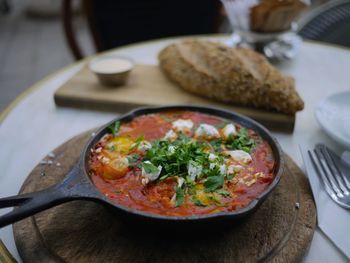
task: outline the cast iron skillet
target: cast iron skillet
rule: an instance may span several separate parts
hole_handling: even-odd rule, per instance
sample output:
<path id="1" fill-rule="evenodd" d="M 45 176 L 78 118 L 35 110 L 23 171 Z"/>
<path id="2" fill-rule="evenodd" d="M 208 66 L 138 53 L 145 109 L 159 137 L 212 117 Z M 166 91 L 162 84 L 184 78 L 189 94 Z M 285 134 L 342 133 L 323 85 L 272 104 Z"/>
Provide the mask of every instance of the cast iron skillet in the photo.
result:
<path id="1" fill-rule="evenodd" d="M 265 199 L 271 191 L 275 188 L 279 181 L 283 172 L 284 162 L 281 149 L 279 145 L 266 128 L 251 119 L 236 113 L 214 108 L 196 106 L 176 105 L 174 106 L 150 107 L 137 109 L 126 114 L 112 121 L 99 130 L 89 141 L 85 147 L 78 162 L 61 182 L 47 189 L 37 192 L 8 197 L 0 199 L 0 208 L 11 207 L 16 206 L 17 208 L 10 212 L 0 217 L 0 228 L 30 216 L 36 213 L 65 202 L 76 200 L 89 200 L 101 203 L 108 206 L 123 218 L 132 221 L 170 225 L 186 224 L 191 223 L 206 223 L 214 221 L 228 221 L 233 222 L 253 212 Z M 157 113 L 169 111 L 180 110 L 195 111 L 221 117 L 233 121 L 246 127 L 254 130 L 265 140 L 270 144 L 275 161 L 275 169 L 274 167 L 275 178 L 265 191 L 261 194 L 246 207 L 237 211 L 229 212 L 224 212 L 206 215 L 181 217 L 156 215 L 136 210 L 120 205 L 114 203 L 106 197 L 95 187 L 90 178 L 88 171 L 88 162 L 90 154 L 90 150 L 100 139 L 104 135 L 108 132 L 108 126 L 118 120 L 122 122 L 128 122 L 138 116 L 151 113 Z"/>

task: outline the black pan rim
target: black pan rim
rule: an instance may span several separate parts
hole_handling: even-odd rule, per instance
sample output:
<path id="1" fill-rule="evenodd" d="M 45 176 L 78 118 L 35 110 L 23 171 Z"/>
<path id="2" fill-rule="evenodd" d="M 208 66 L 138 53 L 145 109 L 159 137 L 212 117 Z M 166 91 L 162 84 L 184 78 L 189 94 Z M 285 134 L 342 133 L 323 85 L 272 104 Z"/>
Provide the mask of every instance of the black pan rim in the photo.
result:
<path id="1" fill-rule="evenodd" d="M 278 184 L 284 171 L 285 163 L 282 150 L 278 142 L 264 126 L 248 117 L 235 112 L 213 107 L 188 105 L 184 105 L 151 106 L 137 108 L 112 120 L 97 131 L 93 135 L 85 146 L 81 160 L 82 164 L 82 171 L 92 185 L 101 200 L 118 209 L 124 212 L 150 219 L 166 221 L 199 221 L 211 219 L 230 218 L 240 218 L 253 212 L 266 198 Z M 173 110 L 186 110 L 195 111 L 228 119 L 243 125 L 256 131 L 263 139 L 267 140 L 274 153 L 274 157 L 276 162 L 274 179 L 270 185 L 247 206 L 236 211 L 215 213 L 216 214 L 185 216 L 171 216 L 154 214 L 145 212 L 127 207 L 114 202 L 99 191 L 92 181 L 88 171 L 88 167 L 87 160 L 90 154 L 90 150 L 95 144 L 106 132 L 109 125 L 117 121 L 129 121 L 136 117 L 147 114 L 155 113 L 159 113 Z"/>

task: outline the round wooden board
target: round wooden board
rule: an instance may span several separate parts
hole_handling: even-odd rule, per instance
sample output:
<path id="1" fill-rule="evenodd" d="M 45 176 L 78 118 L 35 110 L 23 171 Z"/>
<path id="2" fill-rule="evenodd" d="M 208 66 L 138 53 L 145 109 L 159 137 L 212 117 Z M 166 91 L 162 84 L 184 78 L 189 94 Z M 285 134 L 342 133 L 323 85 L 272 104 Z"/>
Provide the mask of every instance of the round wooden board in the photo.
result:
<path id="1" fill-rule="evenodd" d="M 296 262 L 300 261 L 310 244 L 316 225 L 316 213 L 314 203 L 308 182 L 302 172 L 289 157 L 285 156 L 287 167 L 278 186 L 256 212 L 239 224 L 235 224 L 222 231 L 212 231 L 198 235 L 190 232 L 181 236 L 158 236 L 150 234 L 144 235 L 131 230 L 130 225 L 125 225 L 114 215 L 100 204 L 87 201 L 75 201 L 57 206 L 14 224 L 14 236 L 18 250 L 24 262 L 167 262 L 253 262 L 262 261 L 285 262 Z M 72 139 L 65 143 L 44 159 L 52 164 L 39 164 L 28 177 L 22 186 L 21 193 L 37 191 L 48 187 L 61 180 L 78 159 L 80 153 L 91 133 L 86 133 Z M 208 229 L 213 226 L 207 225 Z"/>

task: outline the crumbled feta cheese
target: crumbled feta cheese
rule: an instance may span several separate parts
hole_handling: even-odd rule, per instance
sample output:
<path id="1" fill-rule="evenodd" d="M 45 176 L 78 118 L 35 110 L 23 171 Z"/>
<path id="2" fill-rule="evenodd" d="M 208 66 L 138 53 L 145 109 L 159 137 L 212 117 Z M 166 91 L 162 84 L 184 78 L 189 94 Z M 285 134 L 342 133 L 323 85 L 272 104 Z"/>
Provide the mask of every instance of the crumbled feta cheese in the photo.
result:
<path id="1" fill-rule="evenodd" d="M 145 167 L 142 167 L 142 171 L 141 175 L 142 177 L 142 181 L 141 179 L 142 184 L 146 184 L 151 181 L 155 181 L 159 176 L 161 172 L 162 168 L 163 167 L 159 165 L 157 168 L 157 171 L 156 171 L 152 173 L 147 173 L 144 168 Z M 145 163 L 152 164 L 150 163 L 152 162 L 148 161 L 143 162 Z"/>
<path id="2" fill-rule="evenodd" d="M 176 147 L 173 145 L 169 145 L 168 148 L 168 152 L 172 154 L 175 153 Z"/>
<path id="3" fill-rule="evenodd" d="M 229 165 L 227 170 L 228 174 L 235 174 L 233 173 L 238 172 L 242 170 L 243 168 L 243 166 L 239 165 Z"/>
<path id="4" fill-rule="evenodd" d="M 223 164 L 219 166 L 219 171 L 221 175 L 222 175 L 226 174 L 226 166 L 227 165 Z"/>
<path id="5" fill-rule="evenodd" d="M 165 140 L 169 140 L 171 141 L 176 140 L 178 135 L 172 130 L 169 130 L 165 135 L 163 139 Z"/>
<path id="6" fill-rule="evenodd" d="M 102 151 L 102 147 L 100 147 L 95 150 L 96 153 L 100 153 Z"/>
<path id="7" fill-rule="evenodd" d="M 209 165 L 209 169 L 212 170 L 216 167 L 220 168 L 219 169 L 219 173 L 222 175 L 226 174 L 226 172 L 227 168 L 225 164 L 221 164 L 221 165 L 214 163 L 210 163 Z"/>
<path id="8" fill-rule="evenodd" d="M 216 159 L 217 157 L 215 154 L 211 153 L 210 153 L 208 157 L 209 160 L 212 161 Z"/>
<path id="9" fill-rule="evenodd" d="M 219 133 L 217 129 L 213 126 L 208 124 L 200 124 L 200 126 L 196 129 L 195 133 L 195 137 L 200 138 L 205 138 L 209 139 L 213 138 L 217 138 L 219 137 Z"/>
<path id="10" fill-rule="evenodd" d="M 229 136 L 233 136 L 237 134 L 237 132 L 235 126 L 232 124 L 227 124 L 223 129 L 222 131 L 225 138 L 228 138 Z"/>
<path id="11" fill-rule="evenodd" d="M 172 125 L 173 129 L 179 132 L 182 131 L 182 132 L 186 132 L 192 129 L 193 125 L 193 122 L 190 120 L 179 119 L 173 122 L 172 121 Z"/>
<path id="12" fill-rule="evenodd" d="M 185 181 L 183 177 L 177 177 L 177 183 L 179 188 L 181 188 L 184 182 Z"/>
<path id="13" fill-rule="evenodd" d="M 246 152 L 242 150 L 234 150 L 230 151 L 225 151 L 224 153 L 228 155 L 234 160 L 241 163 L 248 163 L 253 160 L 252 159 L 249 153 Z"/>
<path id="14" fill-rule="evenodd" d="M 152 146 L 150 142 L 143 140 L 145 141 L 141 141 L 138 146 L 137 149 L 140 151 L 146 151 L 151 148 L 152 148 Z"/>
<path id="15" fill-rule="evenodd" d="M 110 137 L 110 135 L 109 134 L 105 134 L 100 140 L 100 142 L 106 142 Z"/>
<path id="16" fill-rule="evenodd" d="M 193 182 L 194 180 L 195 182 L 196 177 L 200 175 L 202 171 L 202 166 L 192 161 L 190 161 L 188 165 L 188 174 Z"/>

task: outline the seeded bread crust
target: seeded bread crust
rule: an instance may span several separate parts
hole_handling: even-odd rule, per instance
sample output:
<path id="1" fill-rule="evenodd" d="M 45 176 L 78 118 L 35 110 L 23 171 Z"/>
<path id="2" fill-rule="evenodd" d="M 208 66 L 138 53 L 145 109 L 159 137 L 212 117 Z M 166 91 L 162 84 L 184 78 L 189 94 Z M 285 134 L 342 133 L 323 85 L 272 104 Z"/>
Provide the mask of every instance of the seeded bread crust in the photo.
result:
<path id="1" fill-rule="evenodd" d="M 293 78 L 283 75 L 268 62 L 265 57 L 252 50 L 243 48 L 231 48 L 219 43 L 199 40 L 186 40 L 181 42 L 169 45 L 159 53 L 159 57 L 160 65 L 167 77 L 184 89 L 195 94 L 224 102 L 282 112 L 288 114 L 292 114 L 304 108 L 304 103 L 296 91 Z"/>

